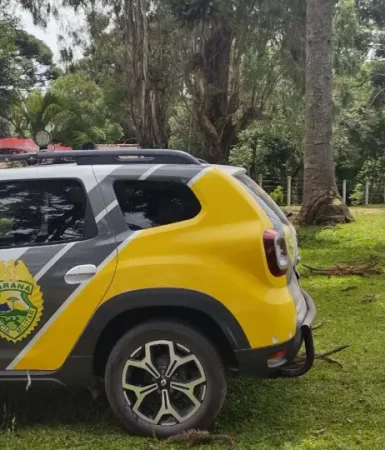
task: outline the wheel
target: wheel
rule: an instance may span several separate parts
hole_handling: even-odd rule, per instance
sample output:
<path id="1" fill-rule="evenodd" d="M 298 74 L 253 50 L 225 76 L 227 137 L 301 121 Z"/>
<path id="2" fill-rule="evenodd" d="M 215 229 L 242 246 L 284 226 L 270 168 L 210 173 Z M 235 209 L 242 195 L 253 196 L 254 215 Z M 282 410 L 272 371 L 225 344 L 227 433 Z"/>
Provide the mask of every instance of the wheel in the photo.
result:
<path id="1" fill-rule="evenodd" d="M 227 381 L 224 366 L 215 348 L 206 338 L 192 328 L 177 322 L 165 321 L 155 321 L 142 324 L 127 332 L 118 342 L 111 352 L 106 366 L 105 379 L 106 393 L 112 409 L 128 432 L 144 436 L 168 437 L 190 429 L 207 429 L 216 418 L 223 405 L 227 390 Z"/>

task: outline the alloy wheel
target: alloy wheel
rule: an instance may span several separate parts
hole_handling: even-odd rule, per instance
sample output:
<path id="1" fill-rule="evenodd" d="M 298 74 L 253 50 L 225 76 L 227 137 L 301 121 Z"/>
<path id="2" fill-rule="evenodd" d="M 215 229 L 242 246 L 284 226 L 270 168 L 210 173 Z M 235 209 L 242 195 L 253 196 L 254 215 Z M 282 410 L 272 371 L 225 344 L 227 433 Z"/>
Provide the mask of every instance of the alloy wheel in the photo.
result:
<path id="1" fill-rule="evenodd" d="M 182 423 L 191 418 L 201 407 L 206 394 L 206 376 L 202 365 L 197 357 L 187 348 L 179 343 L 167 340 L 149 342 L 135 350 L 130 356 L 124 367 L 122 375 L 122 383 L 123 393 L 128 404 L 134 413 L 147 422 L 159 426 L 170 426 Z"/>

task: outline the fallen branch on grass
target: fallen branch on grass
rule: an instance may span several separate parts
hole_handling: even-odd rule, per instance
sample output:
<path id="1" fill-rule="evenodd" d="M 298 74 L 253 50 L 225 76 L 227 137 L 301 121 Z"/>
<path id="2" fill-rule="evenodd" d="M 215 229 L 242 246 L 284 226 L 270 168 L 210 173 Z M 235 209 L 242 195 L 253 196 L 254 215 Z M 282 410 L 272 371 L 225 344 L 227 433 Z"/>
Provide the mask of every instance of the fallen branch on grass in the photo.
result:
<path id="1" fill-rule="evenodd" d="M 348 346 L 350 345 L 343 345 L 332 350 L 325 352 L 317 354 L 316 352 L 315 357 L 315 359 L 320 360 L 326 361 L 326 362 L 339 365 L 342 368 L 344 368 L 343 364 L 337 360 L 331 357 L 331 355 L 333 355 L 342 351 L 350 347 Z M 297 358 L 296 362 L 302 362 L 305 360 L 306 356 L 305 355 L 301 355 Z"/>
<path id="2" fill-rule="evenodd" d="M 184 433 L 168 438 L 166 442 L 174 444 L 183 444 L 190 448 L 196 446 L 207 444 L 223 444 L 228 445 L 230 450 L 238 450 L 235 442 L 230 436 L 226 435 L 219 435 L 211 434 L 206 431 L 191 430 Z"/>
<path id="3" fill-rule="evenodd" d="M 340 289 L 341 292 L 346 292 L 352 290 L 358 289 L 358 287 L 356 286 L 347 286 Z"/>
<path id="4" fill-rule="evenodd" d="M 324 325 L 329 322 L 329 321 L 330 320 L 322 319 L 323 320 L 319 323 L 313 326 L 312 325 L 312 329 L 313 331 L 318 329 L 322 327 Z"/>
<path id="5" fill-rule="evenodd" d="M 379 299 L 378 295 L 369 295 L 367 296 L 366 296 L 361 299 L 361 303 L 375 303 Z"/>
<path id="6" fill-rule="evenodd" d="M 323 269 L 317 268 L 312 267 L 307 265 L 302 265 L 308 269 L 312 272 L 317 274 L 329 276 L 339 276 L 354 275 L 361 276 L 378 274 L 382 274 L 382 271 L 376 267 L 378 264 L 378 260 L 374 258 L 365 264 L 353 265 L 337 265 L 337 264 L 332 267 Z"/>

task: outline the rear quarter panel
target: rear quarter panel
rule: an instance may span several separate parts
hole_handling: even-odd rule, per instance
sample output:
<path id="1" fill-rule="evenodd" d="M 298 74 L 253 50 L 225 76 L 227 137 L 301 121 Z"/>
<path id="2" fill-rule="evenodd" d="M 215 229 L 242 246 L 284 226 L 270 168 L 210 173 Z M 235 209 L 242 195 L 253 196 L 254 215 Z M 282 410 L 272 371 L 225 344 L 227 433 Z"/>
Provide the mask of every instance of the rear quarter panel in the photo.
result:
<path id="1" fill-rule="evenodd" d="M 116 275 L 103 303 L 116 296 L 128 291 L 162 287 L 188 289 L 204 293 L 218 300 L 232 313 L 243 329 L 249 341 L 251 347 L 263 347 L 286 341 L 294 335 L 296 327 L 296 316 L 294 303 L 287 287 L 287 277 L 274 278 L 269 272 L 265 258 L 262 238 L 264 230 L 272 226 L 270 220 L 259 206 L 231 176 L 217 168 L 207 168 L 203 175 L 193 181 L 190 186 L 201 202 L 202 209 L 199 215 L 190 221 L 139 231 L 127 246 L 120 248 Z"/>

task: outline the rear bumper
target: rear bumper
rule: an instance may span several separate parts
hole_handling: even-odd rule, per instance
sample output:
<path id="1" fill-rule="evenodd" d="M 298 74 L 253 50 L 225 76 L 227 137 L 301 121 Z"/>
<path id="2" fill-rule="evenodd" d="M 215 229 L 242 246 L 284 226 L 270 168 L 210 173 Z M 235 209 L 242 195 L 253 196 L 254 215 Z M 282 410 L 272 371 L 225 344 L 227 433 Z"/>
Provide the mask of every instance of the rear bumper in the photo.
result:
<path id="1" fill-rule="evenodd" d="M 239 350 L 235 354 L 238 364 L 239 373 L 242 375 L 265 378 L 290 377 L 298 377 L 303 375 L 309 371 L 313 365 L 315 356 L 313 338 L 311 327 L 316 315 L 316 308 L 313 300 L 305 291 L 301 291 L 306 303 L 307 311 L 302 321 L 297 326 L 297 332 L 294 338 L 284 343 L 278 345 L 255 349 Z M 268 363 L 269 359 L 269 355 L 282 351 L 287 350 L 286 357 L 273 367 Z M 295 363 L 294 361 L 303 343 L 305 346 L 305 359 L 300 363 Z"/>

